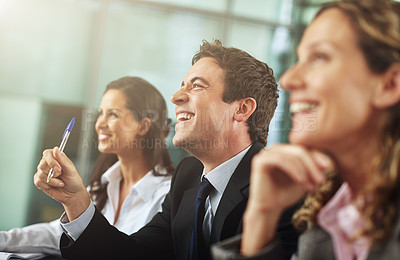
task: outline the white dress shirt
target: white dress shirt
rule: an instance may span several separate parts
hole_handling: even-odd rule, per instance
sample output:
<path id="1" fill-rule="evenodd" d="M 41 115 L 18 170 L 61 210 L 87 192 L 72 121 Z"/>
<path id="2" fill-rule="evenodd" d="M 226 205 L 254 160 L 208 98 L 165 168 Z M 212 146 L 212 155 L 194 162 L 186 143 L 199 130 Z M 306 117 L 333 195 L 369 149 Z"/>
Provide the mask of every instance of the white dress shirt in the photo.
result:
<path id="1" fill-rule="evenodd" d="M 8 231 L 0 231 L 0 251 L 4 252 L 23 253 L 41 253 L 55 255 L 61 255 L 59 248 L 59 243 L 61 236 L 63 232 L 59 224 L 59 220 L 58 219 L 48 223 L 40 223 L 27 226 L 20 228 L 14 228 Z"/>
<path id="2" fill-rule="evenodd" d="M 203 233 L 206 240 L 204 241 L 208 241 L 211 233 L 212 225 L 218 206 L 226 187 L 230 179 L 238 165 L 251 146 L 249 146 L 238 154 L 230 159 L 221 164 L 208 173 L 203 170 L 202 178 L 205 176 L 210 183 L 212 184 L 213 188 L 206 200 L 205 205 L 206 210 L 204 218 L 203 227 Z"/>
<path id="3" fill-rule="evenodd" d="M 150 171 L 132 187 L 130 193 L 125 199 L 122 205 L 117 222 L 115 222 L 115 214 L 118 207 L 119 199 L 120 182 L 122 178 L 119 161 L 117 162 L 104 173 L 102 177 L 102 183 L 108 183 L 107 189 L 108 199 L 102 211 L 102 213 L 108 221 L 121 231 L 127 234 L 130 234 L 136 232 L 151 220 L 155 214 L 161 210 L 161 205 L 170 188 L 171 176 L 154 176 L 151 171 Z M 159 172 L 163 174 L 166 172 L 164 171 Z"/>

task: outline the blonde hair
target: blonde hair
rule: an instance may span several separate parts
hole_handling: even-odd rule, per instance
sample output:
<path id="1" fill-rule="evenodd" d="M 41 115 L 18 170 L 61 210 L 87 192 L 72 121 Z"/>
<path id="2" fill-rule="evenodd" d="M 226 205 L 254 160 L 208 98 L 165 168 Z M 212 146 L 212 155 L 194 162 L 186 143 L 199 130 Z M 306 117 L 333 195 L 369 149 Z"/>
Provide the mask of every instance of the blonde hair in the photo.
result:
<path id="1" fill-rule="evenodd" d="M 369 236 L 373 245 L 383 242 L 390 237 L 398 212 L 400 182 L 399 178 L 400 164 L 400 102 L 388 109 L 390 118 L 381 136 L 380 154 L 374 159 L 373 176 L 373 181 L 362 191 L 359 199 L 363 202 L 359 209 L 365 221 L 364 229 L 355 236 Z M 386 0 L 359 0 L 355 1 L 332 2 L 323 5 L 315 17 L 317 17 L 325 11 L 332 8 L 337 8 L 347 15 L 359 39 L 359 47 L 363 52 L 370 70 L 378 74 L 384 73 L 392 64 L 400 62 L 400 4 Z M 320 210 L 335 193 L 342 183 L 338 173 L 332 172 L 328 176 L 328 181 L 312 193 L 308 194 L 303 205 L 293 216 L 293 224 L 301 231 L 307 230 L 318 224 L 317 217 Z"/>

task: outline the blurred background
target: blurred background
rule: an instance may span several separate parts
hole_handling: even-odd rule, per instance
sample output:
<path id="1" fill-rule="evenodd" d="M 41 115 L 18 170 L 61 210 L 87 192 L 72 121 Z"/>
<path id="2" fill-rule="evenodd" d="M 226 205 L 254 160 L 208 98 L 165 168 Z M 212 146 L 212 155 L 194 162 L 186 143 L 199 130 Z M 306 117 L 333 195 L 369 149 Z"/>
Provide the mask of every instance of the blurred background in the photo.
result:
<path id="1" fill-rule="evenodd" d="M 66 154 L 74 161 L 86 184 L 97 152 L 96 146 L 97 140 L 94 130 L 97 109 L 107 83 L 125 76 L 139 76 L 154 84 L 165 97 L 172 122 L 168 145 L 174 164 L 178 163 L 187 154 L 171 144 L 175 122 L 174 107 L 168 98 L 179 89 L 185 75 L 191 66 L 191 58 L 199 48 L 203 39 L 209 40 L 218 39 L 225 45 L 242 49 L 273 67 L 277 79 L 296 60 L 295 47 L 302 33 L 304 26 L 308 24 L 320 4 L 326 1 L 284 0 L 136 0 L 0 0 L 0 222 L 0 231 L 33 223 L 54 220 L 62 213 L 62 206 L 46 196 L 33 185 L 33 176 L 44 149 L 59 145 L 63 131 L 72 117 L 76 117 L 76 123 L 65 150 Z M 287 110 L 287 95 L 281 91 L 279 105 L 271 124 L 268 145 L 278 142 L 285 142 L 290 125 Z"/>

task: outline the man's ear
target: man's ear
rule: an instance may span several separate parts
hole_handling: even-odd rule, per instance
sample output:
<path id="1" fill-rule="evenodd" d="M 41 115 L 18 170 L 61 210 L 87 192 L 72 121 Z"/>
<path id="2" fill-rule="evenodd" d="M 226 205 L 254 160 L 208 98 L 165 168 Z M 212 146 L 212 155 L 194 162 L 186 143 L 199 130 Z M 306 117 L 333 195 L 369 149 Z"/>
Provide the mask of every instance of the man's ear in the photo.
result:
<path id="1" fill-rule="evenodd" d="M 382 76 L 382 82 L 378 86 L 375 91 L 373 99 L 373 103 L 376 108 L 384 109 L 390 107 L 394 105 L 400 101 L 400 63 L 393 63 L 389 68 Z"/>
<path id="2" fill-rule="evenodd" d="M 139 136 L 143 136 L 149 131 L 151 124 L 151 120 L 149 118 L 145 118 L 140 121 L 139 122 L 139 129 L 138 134 Z"/>
<path id="3" fill-rule="evenodd" d="M 253 113 L 256 109 L 257 107 L 257 103 L 255 99 L 251 97 L 249 97 L 236 101 L 237 102 L 237 106 L 234 115 L 234 119 L 239 122 L 243 121 L 247 121 L 247 120 Z"/>

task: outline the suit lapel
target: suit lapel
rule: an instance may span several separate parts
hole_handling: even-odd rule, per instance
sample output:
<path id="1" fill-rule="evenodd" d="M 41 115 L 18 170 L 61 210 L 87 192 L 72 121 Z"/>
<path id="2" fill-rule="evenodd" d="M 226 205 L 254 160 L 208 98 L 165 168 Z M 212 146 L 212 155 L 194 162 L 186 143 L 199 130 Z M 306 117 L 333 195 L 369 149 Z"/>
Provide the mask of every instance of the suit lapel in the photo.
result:
<path id="1" fill-rule="evenodd" d="M 194 202 L 197 194 L 198 186 L 196 186 L 192 188 L 185 191 L 182 198 L 178 213 L 176 216 L 176 222 L 179 223 L 180 227 L 188 232 L 182 232 L 185 234 L 191 234 L 191 232 L 193 225 Z"/>
<path id="2" fill-rule="evenodd" d="M 379 245 L 375 246 L 371 249 L 367 258 L 369 260 L 392 259 L 400 259 L 400 252 L 399 248 L 400 240 L 400 216 L 397 216 L 395 223 L 393 227 L 393 233 L 390 237 L 384 244 L 385 245 Z M 397 212 L 400 212 L 400 198 L 398 198 L 398 201 Z"/>
<path id="3" fill-rule="evenodd" d="M 238 165 L 228 183 L 220 202 L 214 218 L 210 239 L 210 243 L 216 242 L 234 235 L 239 231 L 238 226 L 241 230 L 241 221 L 244 210 L 247 203 L 251 160 L 254 155 L 260 151 L 264 146 L 260 143 L 254 143 Z"/>
<path id="4" fill-rule="evenodd" d="M 174 200 L 174 206 L 172 212 L 173 217 L 172 226 L 176 254 L 176 259 L 183 259 L 187 258 L 189 249 L 189 243 L 193 225 L 194 203 L 199 185 L 200 181 L 200 177 L 203 170 L 203 166 L 200 161 L 199 161 L 193 157 L 188 157 L 182 161 L 180 165 L 178 165 L 176 174 L 174 177 L 179 176 L 175 180 L 174 185 L 170 192 L 172 192 Z"/>

